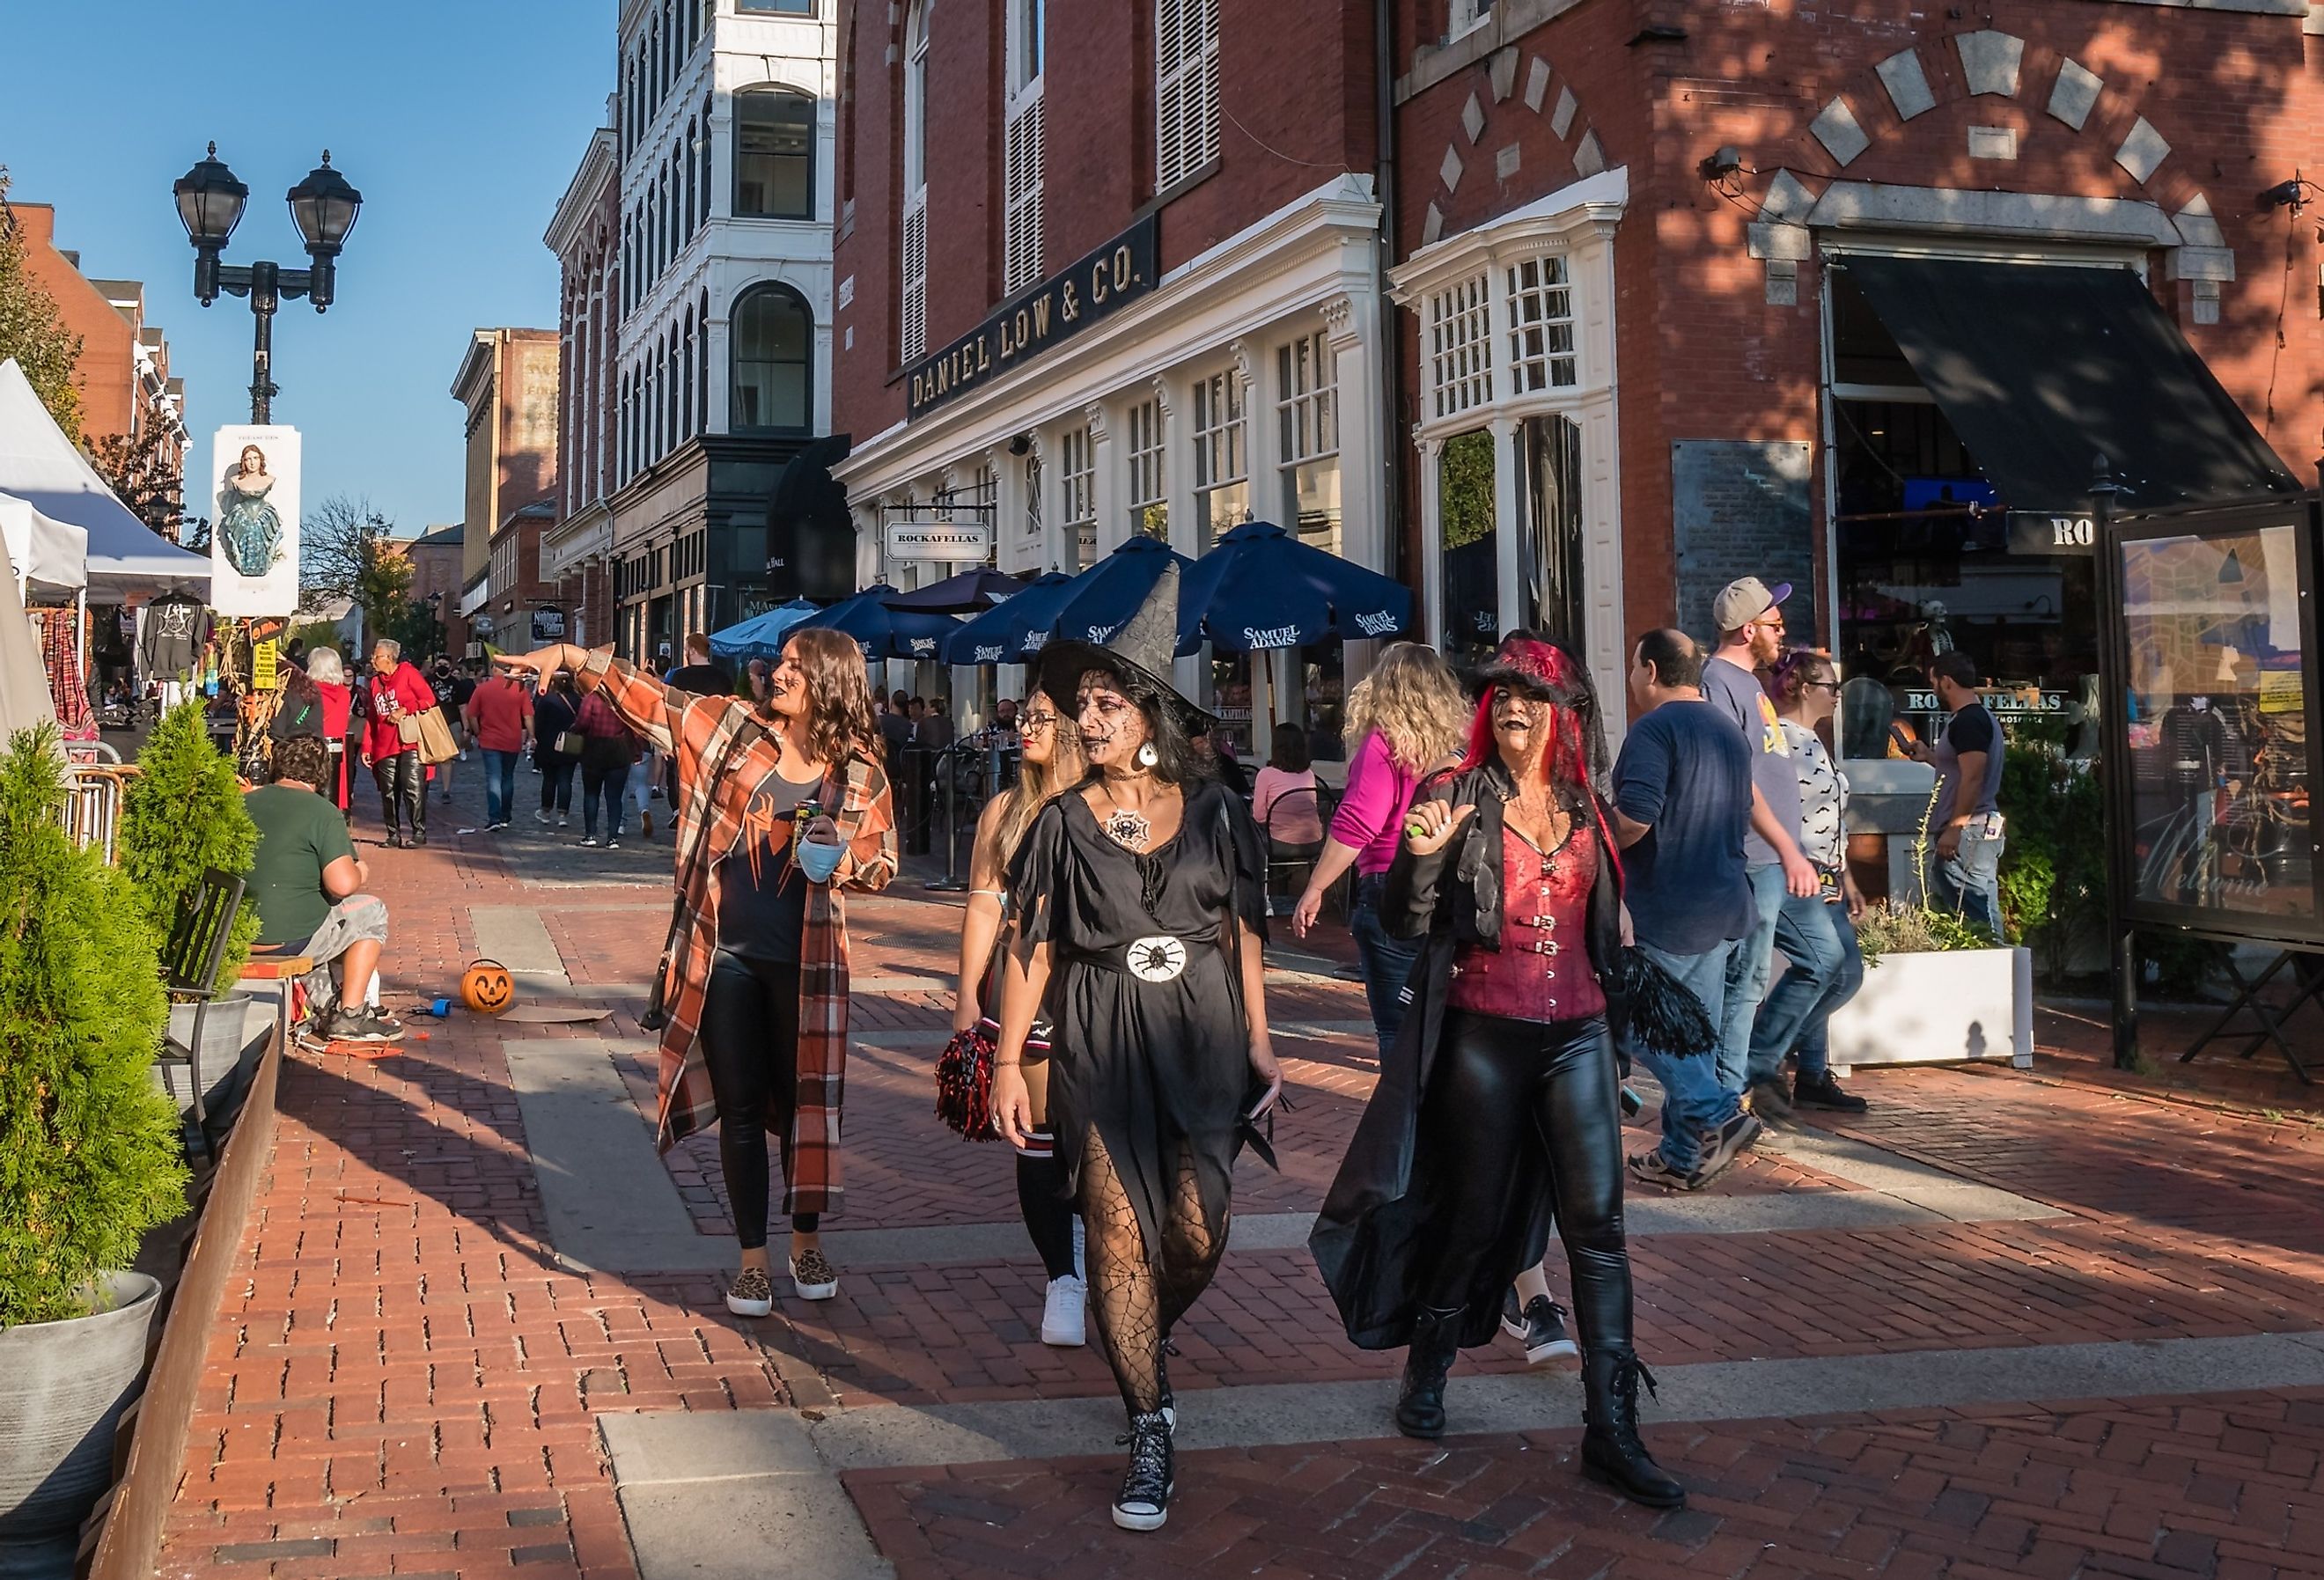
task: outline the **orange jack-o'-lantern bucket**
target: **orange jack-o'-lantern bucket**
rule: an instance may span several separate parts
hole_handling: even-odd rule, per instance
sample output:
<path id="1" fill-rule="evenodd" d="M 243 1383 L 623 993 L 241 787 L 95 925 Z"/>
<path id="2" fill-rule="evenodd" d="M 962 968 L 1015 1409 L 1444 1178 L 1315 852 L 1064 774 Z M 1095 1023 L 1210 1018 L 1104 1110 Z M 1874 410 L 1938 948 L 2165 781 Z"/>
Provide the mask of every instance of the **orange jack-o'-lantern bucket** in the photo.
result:
<path id="1" fill-rule="evenodd" d="M 498 961 L 486 958 L 472 962 L 462 975 L 460 986 L 462 1001 L 469 1009 L 479 1013 L 497 1015 L 510 1007 L 513 998 L 513 983 L 509 970 Z"/>

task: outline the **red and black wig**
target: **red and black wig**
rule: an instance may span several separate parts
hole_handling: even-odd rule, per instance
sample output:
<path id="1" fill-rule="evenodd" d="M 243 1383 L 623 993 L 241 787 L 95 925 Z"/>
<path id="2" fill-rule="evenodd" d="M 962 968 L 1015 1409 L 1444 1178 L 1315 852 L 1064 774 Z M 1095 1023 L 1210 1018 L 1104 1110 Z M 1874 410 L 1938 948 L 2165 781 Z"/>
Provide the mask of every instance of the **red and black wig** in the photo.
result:
<path id="1" fill-rule="evenodd" d="M 1599 702 L 1586 668 L 1562 646 L 1533 632 L 1520 629 L 1505 637 L 1490 661 L 1475 674 L 1482 691 L 1470 729 L 1466 749 L 1455 772 L 1470 772 L 1497 755 L 1491 710 L 1496 691 L 1503 688 L 1547 707 L 1548 744 L 1541 762 L 1552 793 L 1577 810 L 1586 808 L 1600 834 L 1602 847 L 1619 872 L 1618 847 L 1611 834 L 1599 792 L 1609 773 Z"/>

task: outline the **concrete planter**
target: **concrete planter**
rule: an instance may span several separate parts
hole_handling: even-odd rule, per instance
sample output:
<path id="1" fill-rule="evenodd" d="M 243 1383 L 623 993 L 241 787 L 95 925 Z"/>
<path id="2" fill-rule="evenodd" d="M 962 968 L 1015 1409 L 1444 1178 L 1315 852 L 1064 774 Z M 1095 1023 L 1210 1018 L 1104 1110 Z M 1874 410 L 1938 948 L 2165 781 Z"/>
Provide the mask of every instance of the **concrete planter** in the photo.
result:
<path id="1" fill-rule="evenodd" d="M 272 1026 L 277 1010 L 273 1001 L 231 991 L 209 1004 L 203 1020 L 200 1060 L 206 1108 L 221 1106 L 243 1079 Z M 182 1113 L 191 1113 L 191 1095 L 184 1066 L 155 1066 L 154 1082 L 171 1096 Z M 172 1042 L 182 1048 L 192 1035 L 196 1005 L 176 1004 L 170 1009 L 169 1032 Z"/>
<path id="2" fill-rule="evenodd" d="M 70 1580 L 80 1527 L 112 1480 L 115 1429 L 122 1413 L 134 1397 L 146 1360 L 149 1329 L 157 1308 L 160 1283 L 146 1274 L 123 1271 L 105 1280 L 111 1307 L 90 1317 L 16 1326 L 0 1334 L 0 1576 L 7 1580 Z"/>
<path id="3" fill-rule="evenodd" d="M 1838 1070 L 1860 1066 L 2005 1059 L 2020 1068 L 2032 1065 L 2032 952 L 2024 948 L 1997 947 L 1986 949 L 1887 954 L 1868 969 L 1862 989 L 1830 1020 L 1831 1060 Z"/>

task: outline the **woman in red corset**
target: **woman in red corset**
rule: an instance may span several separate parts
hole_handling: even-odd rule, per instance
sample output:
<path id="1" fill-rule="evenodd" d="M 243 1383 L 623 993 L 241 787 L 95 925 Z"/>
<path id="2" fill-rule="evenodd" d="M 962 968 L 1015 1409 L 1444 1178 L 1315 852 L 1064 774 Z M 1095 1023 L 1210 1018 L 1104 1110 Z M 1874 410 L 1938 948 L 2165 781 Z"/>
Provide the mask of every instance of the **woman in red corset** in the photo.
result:
<path id="1" fill-rule="evenodd" d="M 1491 1342 L 1510 1282 L 1545 1252 L 1553 1212 L 1568 1256 L 1585 1372 L 1584 1470 L 1650 1507 L 1680 1506 L 1684 1489 L 1655 1465 L 1637 1435 L 1637 1389 L 1645 1373 L 1632 1345 L 1632 1288 L 1623 1226 L 1618 1061 L 1610 1025 L 1619 1021 L 1620 866 L 1596 789 L 1605 761 L 1596 699 L 1580 662 L 1543 639 L 1523 631 L 1508 637 L 1480 677 L 1485 688 L 1461 764 L 1424 782 L 1407 816 L 1379 909 L 1389 933 L 1427 939 L 1410 1007 L 1310 1241 L 1352 1341 L 1365 1349 L 1408 1347 L 1395 1420 L 1406 1435 L 1433 1438 L 1445 1431 L 1444 1384 L 1458 1350 Z"/>

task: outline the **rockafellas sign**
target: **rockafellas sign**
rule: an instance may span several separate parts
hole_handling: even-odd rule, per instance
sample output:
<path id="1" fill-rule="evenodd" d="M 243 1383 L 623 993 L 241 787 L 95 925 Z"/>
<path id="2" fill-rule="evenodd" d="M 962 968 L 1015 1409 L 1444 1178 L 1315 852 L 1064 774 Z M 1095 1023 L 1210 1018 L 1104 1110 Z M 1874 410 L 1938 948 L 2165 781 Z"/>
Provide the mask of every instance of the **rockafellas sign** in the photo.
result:
<path id="1" fill-rule="evenodd" d="M 288 426 L 228 425 L 215 431 L 208 476 L 212 519 L 212 580 L 208 603 L 218 614 L 229 616 L 290 615 L 299 602 L 300 435 Z"/>
<path id="2" fill-rule="evenodd" d="M 994 313 L 976 328 L 907 370 L 908 418 L 918 418 L 1058 344 L 1152 290 L 1158 280 L 1157 217 L 1150 213 L 1114 239 Z"/>

